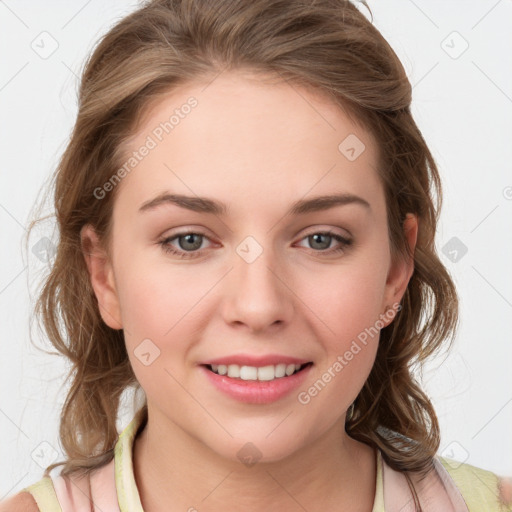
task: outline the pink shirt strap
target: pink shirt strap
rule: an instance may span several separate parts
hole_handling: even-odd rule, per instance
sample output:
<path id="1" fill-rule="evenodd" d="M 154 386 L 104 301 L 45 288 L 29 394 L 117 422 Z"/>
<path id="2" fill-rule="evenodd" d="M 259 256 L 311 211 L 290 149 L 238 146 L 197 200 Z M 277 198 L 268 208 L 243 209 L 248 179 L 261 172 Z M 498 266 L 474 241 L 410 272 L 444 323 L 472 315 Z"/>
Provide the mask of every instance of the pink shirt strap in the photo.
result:
<path id="1" fill-rule="evenodd" d="M 79 477 L 72 475 L 68 477 L 57 476 L 52 478 L 57 497 L 63 512 L 120 512 L 117 497 L 115 482 L 114 458 L 108 464 L 96 470 L 90 475 L 86 475 Z"/>

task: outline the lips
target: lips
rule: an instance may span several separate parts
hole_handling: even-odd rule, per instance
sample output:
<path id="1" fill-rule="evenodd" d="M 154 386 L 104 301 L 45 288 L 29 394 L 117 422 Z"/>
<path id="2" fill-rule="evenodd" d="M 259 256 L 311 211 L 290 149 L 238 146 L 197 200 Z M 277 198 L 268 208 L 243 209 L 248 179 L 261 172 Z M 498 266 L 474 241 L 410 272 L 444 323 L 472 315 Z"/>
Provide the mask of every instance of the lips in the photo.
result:
<path id="1" fill-rule="evenodd" d="M 280 354 L 253 355 L 249 354 L 234 354 L 202 361 L 199 366 L 207 380 L 222 393 L 236 400 L 250 404 L 267 404 L 278 400 L 288 395 L 305 381 L 313 365 L 311 360 Z"/>
<path id="2" fill-rule="evenodd" d="M 245 380 L 239 377 L 230 377 L 227 375 L 221 375 L 212 371 L 211 366 L 205 364 L 199 365 L 201 372 L 210 383 L 219 391 L 237 401 L 249 404 L 269 404 L 289 396 L 292 392 L 303 385 L 313 365 L 312 363 L 307 363 L 289 376 L 279 377 L 275 377 L 270 380 L 249 379 Z M 262 368 L 266 367 L 258 367 L 258 371 Z"/>

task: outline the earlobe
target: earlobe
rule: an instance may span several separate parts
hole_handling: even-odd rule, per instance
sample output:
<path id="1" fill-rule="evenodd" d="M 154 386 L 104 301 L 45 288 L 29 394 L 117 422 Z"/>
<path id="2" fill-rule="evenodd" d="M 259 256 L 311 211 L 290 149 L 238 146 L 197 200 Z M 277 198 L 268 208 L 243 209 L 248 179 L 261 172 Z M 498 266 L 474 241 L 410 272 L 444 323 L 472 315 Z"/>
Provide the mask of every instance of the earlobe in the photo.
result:
<path id="1" fill-rule="evenodd" d="M 120 312 L 120 307 L 114 277 L 112 265 L 107 253 L 102 246 L 98 236 L 92 226 L 88 224 L 84 226 L 81 231 L 81 241 L 82 249 L 88 270 L 91 283 L 98 302 L 99 311 L 105 323 L 113 329 L 122 329 L 122 322 Z"/>
<path id="2" fill-rule="evenodd" d="M 417 242 L 418 228 L 418 217 L 414 214 L 408 213 L 403 225 L 404 233 L 409 246 L 411 255 L 406 258 L 400 257 L 395 261 L 392 264 L 387 277 L 386 286 L 386 291 L 384 304 L 396 304 L 400 302 L 405 292 L 414 271 L 414 254 Z"/>

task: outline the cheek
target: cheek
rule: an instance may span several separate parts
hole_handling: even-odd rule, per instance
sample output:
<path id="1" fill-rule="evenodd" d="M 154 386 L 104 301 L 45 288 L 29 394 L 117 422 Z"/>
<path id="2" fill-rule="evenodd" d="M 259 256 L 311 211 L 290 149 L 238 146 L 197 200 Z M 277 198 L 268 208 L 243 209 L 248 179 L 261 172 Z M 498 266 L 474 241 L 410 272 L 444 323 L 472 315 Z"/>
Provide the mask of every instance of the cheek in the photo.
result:
<path id="1" fill-rule="evenodd" d="M 120 276 L 123 285 L 119 290 L 125 342 L 131 365 L 138 381 L 149 397 L 160 397 L 165 388 L 164 396 L 172 395 L 176 403 L 186 403 L 187 398 L 178 382 L 185 382 L 187 374 L 187 357 L 193 344 L 194 331 L 201 308 L 196 305 L 205 291 L 200 290 L 175 269 L 172 274 L 166 269 L 154 266 L 142 269 L 134 258 L 131 265 L 123 270 L 124 275 Z"/>
<path id="2" fill-rule="evenodd" d="M 334 273 L 332 269 L 322 274 L 316 273 L 315 278 L 303 292 L 308 297 L 307 306 L 321 321 L 313 322 L 318 326 L 317 337 L 322 343 L 325 354 L 317 368 L 314 376 L 302 390 L 303 395 L 298 396 L 298 402 L 323 416 L 326 427 L 344 412 L 358 394 L 371 371 L 377 352 L 381 325 L 379 321 L 386 277 L 385 261 L 381 263 L 360 258 L 352 265 L 341 265 Z"/>
<path id="3" fill-rule="evenodd" d="M 322 273 L 316 272 L 314 278 L 305 283 L 302 297 L 307 297 L 307 305 L 321 320 L 325 326 L 335 348 L 341 348 L 346 342 L 355 337 L 361 332 L 375 324 L 380 315 L 385 287 L 386 274 L 384 269 L 376 263 L 362 264 L 341 266 L 334 272 L 332 268 Z"/>
<path id="4" fill-rule="evenodd" d="M 185 265 L 151 265 L 134 254 L 119 267 L 118 280 L 118 291 L 126 345 L 133 368 L 139 382 L 145 387 L 150 387 L 163 378 L 168 380 L 167 370 L 179 379 L 186 373 L 187 356 L 195 344 L 196 334 L 199 328 L 205 320 L 204 306 L 208 303 L 207 295 L 218 278 L 214 276 L 208 278 L 208 272 L 202 273 L 193 272 Z"/>
<path id="5" fill-rule="evenodd" d="M 156 264 L 148 262 L 147 258 L 134 254 L 126 264 L 120 266 L 118 292 L 123 321 L 128 331 L 132 331 L 147 337 L 163 338 L 193 307 L 207 292 L 211 285 L 206 273 L 202 275 L 188 271 L 186 265 L 181 266 L 162 263 Z"/>
<path id="6" fill-rule="evenodd" d="M 297 398 L 301 408 L 313 417 L 318 418 L 317 429 L 329 429 L 347 409 L 358 395 L 373 367 L 379 343 L 380 327 L 378 322 L 380 313 L 381 295 L 378 284 L 378 273 L 369 276 L 367 272 L 358 273 L 355 269 L 347 275 L 325 283 L 330 285 L 329 292 L 318 292 L 316 302 L 312 299 L 308 306 L 317 312 L 322 321 L 317 334 L 325 353 L 311 378 L 299 391 Z"/>

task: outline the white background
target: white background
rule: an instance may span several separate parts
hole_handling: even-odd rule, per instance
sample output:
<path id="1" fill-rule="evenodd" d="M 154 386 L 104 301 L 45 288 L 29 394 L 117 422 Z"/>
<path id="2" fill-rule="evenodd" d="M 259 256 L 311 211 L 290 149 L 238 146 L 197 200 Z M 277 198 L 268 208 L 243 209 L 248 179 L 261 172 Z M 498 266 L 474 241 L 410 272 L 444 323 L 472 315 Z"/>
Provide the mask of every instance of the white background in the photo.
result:
<path id="1" fill-rule="evenodd" d="M 413 114 L 439 165 L 445 196 L 437 242 L 441 257 L 456 281 L 461 299 L 461 322 L 453 351 L 427 366 L 423 382 L 435 405 L 442 428 L 441 454 L 505 475 L 512 475 L 512 130 L 512 0 L 369 0 L 375 24 L 399 55 L 413 85 Z M 31 250 L 43 236 L 52 237 L 51 225 L 31 239 L 24 255 L 22 241 L 40 187 L 54 169 L 70 135 L 76 113 L 77 77 L 84 61 L 99 37 L 138 4 L 127 1 L 24 1 L 0 0 L 0 32 L 2 36 L 0 76 L 1 155 L 0 210 L 1 241 L 0 252 L 0 499 L 40 479 L 43 471 L 36 461 L 51 457 L 54 449 L 59 451 L 58 420 L 66 389 L 63 377 L 66 367 L 62 359 L 35 350 L 29 339 L 34 287 L 46 268 Z M 59 43 L 55 52 L 43 60 L 30 46 L 39 43 L 45 30 Z M 467 253 L 455 263 L 442 250 L 454 236 L 467 247 Z M 31 329 L 35 343 L 45 339 L 35 328 Z M 126 424 L 129 413 L 119 419 L 121 427 Z"/>

